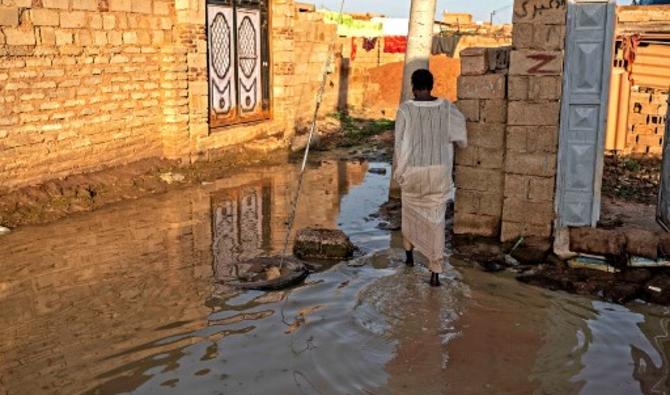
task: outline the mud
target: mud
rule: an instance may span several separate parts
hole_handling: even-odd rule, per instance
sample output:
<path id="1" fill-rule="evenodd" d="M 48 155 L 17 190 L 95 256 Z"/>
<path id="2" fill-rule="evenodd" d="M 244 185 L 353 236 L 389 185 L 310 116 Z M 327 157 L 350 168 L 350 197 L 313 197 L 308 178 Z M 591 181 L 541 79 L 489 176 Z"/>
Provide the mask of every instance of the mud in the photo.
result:
<path id="1" fill-rule="evenodd" d="M 48 223 L 78 213 L 93 211 L 112 204 L 127 200 L 132 200 L 185 187 L 215 180 L 230 174 L 238 167 L 268 165 L 286 162 L 287 156 L 286 152 L 279 150 L 266 153 L 250 150 L 228 151 L 229 156 L 225 159 L 200 162 L 186 166 L 174 161 L 151 159 L 141 161 L 127 165 L 50 181 L 42 184 L 0 194 L 0 224 L 11 229 L 22 226 Z"/>

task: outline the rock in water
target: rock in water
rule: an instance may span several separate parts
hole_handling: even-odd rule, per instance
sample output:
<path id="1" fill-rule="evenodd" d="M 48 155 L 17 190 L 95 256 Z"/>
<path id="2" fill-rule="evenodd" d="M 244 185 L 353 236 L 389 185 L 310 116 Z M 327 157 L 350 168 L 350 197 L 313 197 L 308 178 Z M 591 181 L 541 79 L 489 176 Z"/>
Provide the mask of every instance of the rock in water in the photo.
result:
<path id="1" fill-rule="evenodd" d="M 315 229 L 309 228 L 300 230 L 297 235 L 293 250 L 295 256 L 302 259 L 347 260 L 353 256 L 354 246 L 349 239 L 346 234 L 339 230 L 323 229 Z"/>

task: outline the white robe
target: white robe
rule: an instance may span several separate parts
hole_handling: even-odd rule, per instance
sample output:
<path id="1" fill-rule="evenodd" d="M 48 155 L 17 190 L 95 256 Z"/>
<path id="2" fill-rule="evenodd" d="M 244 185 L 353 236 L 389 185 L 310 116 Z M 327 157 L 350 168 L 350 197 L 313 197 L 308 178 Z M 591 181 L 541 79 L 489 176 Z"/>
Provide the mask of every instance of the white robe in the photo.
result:
<path id="1" fill-rule="evenodd" d="M 439 99 L 434 101 L 423 102 L 410 100 L 401 105 L 397 115 L 395 131 L 395 162 L 394 177 L 402 189 L 402 231 L 404 238 L 431 261 L 431 271 L 441 273 L 444 257 L 446 204 L 449 197 L 453 195 L 453 164 L 454 144 L 464 148 L 467 144 L 467 137 L 465 116 L 448 100 Z"/>

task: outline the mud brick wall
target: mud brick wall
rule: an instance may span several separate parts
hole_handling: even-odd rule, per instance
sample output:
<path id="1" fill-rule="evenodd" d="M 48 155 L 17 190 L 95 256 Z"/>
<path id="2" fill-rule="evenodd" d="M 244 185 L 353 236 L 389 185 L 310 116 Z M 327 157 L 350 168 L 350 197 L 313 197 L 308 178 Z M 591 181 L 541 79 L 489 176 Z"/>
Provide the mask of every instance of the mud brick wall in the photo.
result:
<path id="1" fill-rule="evenodd" d="M 164 82 L 164 49 L 174 43 L 172 34 L 174 6 L 171 0 L 136 1 L 122 0 L 97 1 L 93 0 L 2 0 L 0 7 L 0 153 L 0 189 L 99 168 L 103 165 L 113 165 L 162 154 L 162 143 L 159 131 L 164 115 L 161 106 L 164 99 L 161 86 Z"/>
<path id="2" fill-rule="evenodd" d="M 295 9 L 293 0 L 274 0 L 270 2 L 271 26 L 270 37 L 271 53 L 271 91 L 272 115 L 268 121 L 226 127 L 219 130 L 210 130 L 208 120 L 207 41 L 205 32 L 206 26 L 206 5 L 204 0 L 175 0 L 176 8 L 175 32 L 177 44 L 173 52 L 178 61 L 174 66 L 176 73 L 174 77 L 176 98 L 172 109 L 166 108 L 167 115 L 173 125 L 164 132 L 165 157 L 193 161 L 213 159 L 226 155 L 227 149 L 257 140 L 267 139 L 273 137 L 280 140 L 279 146 L 283 145 L 294 134 L 295 100 L 294 82 L 295 73 L 294 32 Z"/>
<path id="3" fill-rule="evenodd" d="M 637 87 L 638 91 L 631 92 L 626 139 L 626 147 L 623 153 L 644 154 L 653 154 L 658 155 L 662 154 L 662 145 L 664 136 L 668 106 L 667 102 L 668 96 L 667 90 L 662 90 L 643 88 Z"/>
<path id="4" fill-rule="evenodd" d="M 548 0 L 516 0 L 514 5 L 513 28 L 513 49 L 511 53 L 508 87 L 509 104 L 506 134 L 505 185 L 501 241 L 507 241 L 522 236 L 551 237 L 554 218 L 554 197 L 556 178 L 560 108 L 566 26 L 567 3 Z"/>
<path id="5" fill-rule="evenodd" d="M 326 62 L 329 56 L 331 61 L 320 112 L 320 117 L 337 112 L 339 103 L 341 59 L 342 47 L 338 42 L 337 25 L 324 23 L 322 14 L 314 12 L 297 12 L 295 21 L 294 34 L 294 48 L 297 55 L 297 61 L 295 67 L 295 84 L 296 102 L 294 110 L 296 114 L 296 130 L 302 131 L 308 128 L 311 122 L 315 107 L 315 100 L 320 88 Z"/>
<path id="6" fill-rule="evenodd" d="M 498 237 L 502 218 L 505 172 L 504 168 L 505 150 L 505 126 L 507 119 L 507 72 L 509 48 L 470 48 L 461 52 L 461 75 L 458 81 L 458 100 L 457 105 L 467 118 L 468 148 L 457 150 L 455 158 L 455 173 L 457 188 L 455 215 L 455 233 L 492 237 Z"/>

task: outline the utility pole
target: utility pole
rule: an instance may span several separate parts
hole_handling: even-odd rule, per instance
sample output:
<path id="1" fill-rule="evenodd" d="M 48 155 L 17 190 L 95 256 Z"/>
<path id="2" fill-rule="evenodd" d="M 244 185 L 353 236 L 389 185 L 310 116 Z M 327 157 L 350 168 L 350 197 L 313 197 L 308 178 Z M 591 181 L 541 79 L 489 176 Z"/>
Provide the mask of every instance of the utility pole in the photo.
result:
<path id="1" fill-rule="evenodd" d="M 401 103 L 411 98 L 412 93 L 411 84 L 411 74 L 418 69 L 428 69 L 431 52 L 436 8 L 436 0 L 412 0 L 409 23 L 409 32 L 405 59 L 405 63 L 403 77 L 403 86 L 401 98 Z"/>
<path id="2" fill-rule="evenodd" d="M 406 50 L 404 67 L 401 98 L 400 103 L 412 98 L 411 76 L 417 69 L 428 69 L 431 52 L 436 9 L 436 0 L 412 0 L 409 22 L 409 31 Z M 390 189 L 390 198 L 400 198 L 400 187 L 392 177 Z"/>

